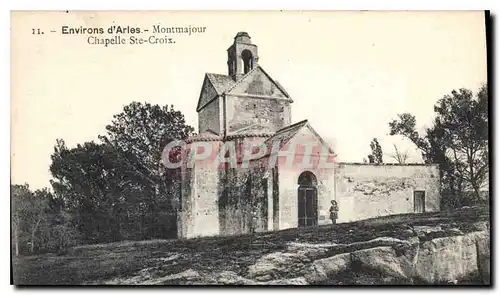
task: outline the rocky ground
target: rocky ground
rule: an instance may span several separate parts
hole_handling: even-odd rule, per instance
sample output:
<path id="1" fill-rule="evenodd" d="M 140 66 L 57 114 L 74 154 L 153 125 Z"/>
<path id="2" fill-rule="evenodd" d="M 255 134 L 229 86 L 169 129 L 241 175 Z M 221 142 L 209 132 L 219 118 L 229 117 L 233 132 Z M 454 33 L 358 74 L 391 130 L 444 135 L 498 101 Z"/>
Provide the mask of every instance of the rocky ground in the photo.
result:
<path id="1" fill-rule="evenodd" d="M 257 285 L 295 285 L 413 284 L 490 284 L 490 234 L 488 210 L 483 208 L 465 208 L 454 212 L 397 215 L 344 224 L 303 229 L 292 229 L 275 232 L 222 238 L 203 238 L 188 240 L 158 240 L 81 246 L 70 249 L 65 253 L 13 258 L 13 271 L 14 283 L 22 285 L 57 284 L 75 284 L 174 285 L 234 284 Z"/>

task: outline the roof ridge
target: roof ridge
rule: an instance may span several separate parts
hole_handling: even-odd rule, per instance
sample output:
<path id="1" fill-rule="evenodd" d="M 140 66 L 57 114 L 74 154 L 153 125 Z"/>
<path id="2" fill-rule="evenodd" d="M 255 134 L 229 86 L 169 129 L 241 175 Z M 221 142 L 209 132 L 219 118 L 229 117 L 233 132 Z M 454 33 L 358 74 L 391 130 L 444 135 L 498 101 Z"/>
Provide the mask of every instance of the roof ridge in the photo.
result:
<path id="1" fill-rule="evenodd" d="M 222 95 L 225 91 L 229 83 L 231 86 L 235 83 L 233 79 L 228 75 L 212 73 L 206 72 L 204 80 L 203 79 L 202 89 L 199 96 L 196 111 L 198 112 L 208 104 L 218 97 Z M 202 104 L 201 103 L 201 97 L 203 93 L 203 86 L 205 85 L 205 81 L 214 91 L 215 95 L 211 95 L 209 99 Z"/>
<path id="2" fill-rule="evenodd" d="M 396 163 L 371 163 L 353 162 L 337 162 L 337 164 L 348 165 L 357 165 L 376 166 L 436 166 L 440 164 L 430 163 L 432 164 L 418 163 L 406 163 L 402 164 Z"/>
<path id="3" fill-rule="evenodd" d="M 278 80 L 274 79 L 271 78 L 272 81 L 274 81 L 278 88 L 284 93 L 287 98 L 293 101 L 288 93 L 284 88 L 279 82 Z"/>
<path id="4" fill-rule="evenodd" d="M 211 73 L 206 73 L 206 76 L 209 82 L 216 91 L 217 93 L 218 91 L 218 90 L 216 86 L 215 85 L 214 81 L 212 81 L 211 76 L 210 78 Z"/>
<path id="5" fill-rule="evenodd" d="M 260 65 L 258 65 L 252 69 L 241 77 L 239 80 L 235 81 L 235 83 L 229 88 L 224 91 L 224 93 L 227 93 L 234 89 L 236 86 L 240 84 L 242 80 L 243 80 L 256 70 L 256 69 L 260 67 Z"/>
<path id="6" fill-rule="evenodd" d="M 199 95 L 198 100 L 197 106 L 196 109 L 198 111 L 200 110 L 202 106 L 201 105 L 201 99 L 203 92 L 203 87 L 205 83 L 205 79 L 206 80 L 208 79 L 209 83 L 213 85 L 214 89 L 216 88 L 214 87 L 212 82 L 211 82 L 209 77 L 208 77 L 208 73 L 205 73 L 205 76 L 203 80 L 202 87 L 202 88 Z"/>
<path id="7" fill-rule="evenodd" d="M 304 119 L 304 120 L 298 122 L 291 125 L 289 125 L 280 129 L 275 132 L 275 134 L 278 134 L 282 132 L 292 128 L 308 122 L 308 119 Z"/>
<path id="8" fill-rule="evenodd" d="M 220 95 L 224 93 L 225 91 L 218 88 L 217 86 L 221 86 L 219 84 L 214 82 L 211 77 L 213 74 L 214 76 L 216 75 L 230 78 L 230 76 L 222 74 L 210 73 L 205 73 L 208 79 L 216 91 L 218 95 Z"/>
<path id="9" fill-rule="evenodd" d="M 257 133 L 247 133 L 237 134 L 227 135 L 223 138 L 230 140 L 234 138 L 238 138 L 263 137 L 271 137 L 275 135 L 271 133 L 259 133 L 255 132 Z"/>
<path id="10" fill-rule="evenodd" d="M 278 82 L 279 81 L 274 79 L 259 65 L 258 65 L 264 73 L 278 88 L 279 89 L 286 95 L 284 96 L 291 100 L 290 96 L 289 95 L 282 85 Z"/>
<path id="11" fill-rule="evenodd" d="M 271 77 L 263 68 L 260 64 L 257 64 L 256 66 L 238 80 L 229 88 L 224 91 L 224 93 L 227 93 L 231 91 L 238 85 L 247 77 L 252 73 L 258 68 L 264 73 L 271 82 L 275 84 L 278 89 L 284 94 L 286 98 L 293 101 L 290 97 L 290 96 L 281 84 L 276 80 Z"/>
<path id="12" fill-rule="evenodd" d="M 301 125 L 302 124 L 305 126 L 306 123 L 308 123 L 308 120 L 306 119 L 288 126 L 281 129 L 275 132 L 273 136 L 265 140 L 268 142 L 272 141 L 275 137 L 284 133 L 284 132 L 292 130 L 293 128 Z M 291 137 L 287 139 L 286 138 L 285 145 L 291 138 Z M 298 132 L 299 129 L 298 129 L 294 131 L 296 132 L 294 133 Z M 301 127 L 303 127 L 302 125 Z"/>

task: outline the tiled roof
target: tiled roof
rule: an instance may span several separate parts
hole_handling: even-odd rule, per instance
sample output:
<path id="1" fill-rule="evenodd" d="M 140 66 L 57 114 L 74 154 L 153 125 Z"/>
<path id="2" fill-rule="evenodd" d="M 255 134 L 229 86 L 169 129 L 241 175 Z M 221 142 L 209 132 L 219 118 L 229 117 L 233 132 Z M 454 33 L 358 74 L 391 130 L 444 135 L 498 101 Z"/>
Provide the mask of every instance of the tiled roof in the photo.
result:
<path id="1" fill-rule="evenodd" d="M 218 74 L 212 73 L 206 73 L 206 76 L 215 89 L 217 95 L 213 95 L 205 99 L 203 105 L 200 105 L 201 101 L 198 102 L 197 112 L 202 108 L 209 102 L 216 97 L 229 92 L 232 90 L 249 76 L 259 68 L 284 94 L 291 102 L 293 102 L 289 95 L 281 84 L 277 81 L 271 78 L 269 74 L 266 73 L 262 67 L 258 65 L 241 77 L 238 81 L 234 81 L 232 77 L 227 75 Z"/>
<path id="2" fill-rule="evenodd" d="M 185 142 L 191 143 L 189 142 L 204 141 L 224 141 L 231 140 L 239 138 L 244 138 L 267 137 L 271 137 L 275 134 L 265 133 L 259 133 L 254 133 L 236 134 L 224 136 L 210 133 L 204 133 L 195 135 L 187 138 Z"/>
<path id="3" fill-rule="evenodd" d="M 188 137 L 186 140 L 187 143 L 201 141 L 222 141 L 223 139 L 223 137 L 212 133 L 205 132 L 203 133 Z"/>
<path id="4" fill-rule="evenodd" d="M 415 163 L 406 163 L 402 164 L 398 163 L 369 163 L 351 162 L 339 162 L 336 164 L 341 165 L 346 165 L 361 166 L 426 166 L 430 167 L 433 166 L 437 166 L 440 164 L 435 164 Z"/>
<path id="5" fill-rule="evenodd" d="M 246 138 L 265 137 L 271 137 L 275 134 L 260 132 L 261 133 L 256 132 L 254 133 L 248 133 L 236 134 L 228 135 L 224 138 L 228 140 L 239 138 Z"/>
<path id="6" fill-rule="evenodd" d="M 279 142 L 279 149 L 280 149 L 288 143 L 288 142 L 301 128 L 305 126 L 308 122 L 307 120 L 304 120 L 291 125 L 290 125 L 279 130 L 271 137 L 266 140 L 265 144 L 267 147 L 268 154 L 270 153 L 275 142 Z"/>
<path id="7" fill-rule="evenodd" d="M 232 87 L 235 83 L 235 81 L 229 76 L 220 74 L 208 73 L 206 75 L 214 87 L 218 95 L 219 95 L 223 94 L 226 90 Z"/>

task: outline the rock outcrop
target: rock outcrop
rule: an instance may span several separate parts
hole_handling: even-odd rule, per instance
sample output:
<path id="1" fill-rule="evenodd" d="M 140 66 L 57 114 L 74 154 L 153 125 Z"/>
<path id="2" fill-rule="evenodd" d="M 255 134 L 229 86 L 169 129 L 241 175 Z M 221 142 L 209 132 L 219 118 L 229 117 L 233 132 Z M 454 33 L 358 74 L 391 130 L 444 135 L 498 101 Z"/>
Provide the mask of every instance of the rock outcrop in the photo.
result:
<path id="1" fill-rule="evenodd" d="M 433 226 L 416 226 L 405 229 L 401 239 L 390 237 L 380 237 L 366 241 L 360 241 L 346 244 L 326 243 L 321 244 L 289 242 L 284 250 L 269 253 L 262 256 L 238 272 L 228 271 L 216 272 L 212 270 L 190 269 L 173 274 L 155 273 L 156 268 L 144 269 L 131 278 L 109 281 L 113 284 L 170 284 L 174 283 L 191 284 L 263 285 L 369 284 L 459 284 L 465 282 L 471 282 L 479 284 L 490 284 L 490 236 L 488 223 L 482 221 L 459 228 L 451 224 L 445 224 Z"/>
<path id="2" fill-rule="evenodd" d="M 331 257 L 315 260 L 307 271 L 305 275 L 306 280 L 311 284 L 321 283 L 328 280 L 330 277 L 334 277 L 346 271 L 350 268 L 350 253 L 345 253 L 343 254 L 339 254 Z"/>
<path id="3" fill-rule="evenodd" d="M 480 279 L 479 283 L 490 284 L 490 236 L 488 231 L 475 231 L 464 234 L 458 229 L 450 229 L 444 230 L 439 227 L 419 227 L 414 229 L 415 236 L 405 240 L 383 237 L 364 242 L 348 244 L 326 244 L 318 245 L 310 244 L 290 243 L 287 251 L 267 254 L 249 267 L 248 277 L 262 284 L 273 284 L 281 279 L 290 283 L 294 280 L 301 283 L 307 282 L 307 284 L 340 283 L 353 273 L 369 275 L 377 274 L 380 279 L 374 283 L 423 284 L 456 284 L 462 282 Z M 483 224 L 473 225 L 473 228 L 486 229 L 487 225 Z M 441 237 L 433 238 L 436 234 Z"/>

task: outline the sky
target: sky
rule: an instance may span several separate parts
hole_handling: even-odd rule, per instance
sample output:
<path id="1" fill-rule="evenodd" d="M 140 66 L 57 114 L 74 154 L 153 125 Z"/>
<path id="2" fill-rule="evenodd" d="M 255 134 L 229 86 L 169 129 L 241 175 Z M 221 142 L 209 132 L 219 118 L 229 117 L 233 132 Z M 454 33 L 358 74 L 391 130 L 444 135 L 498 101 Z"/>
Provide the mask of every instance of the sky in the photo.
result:
<path id="1" fill-rule="evenodd" d="M 105 126 L 110 123 L 113 115 L 121 112 L 124 106 L 134 101 L 173 105 L 185 115 L 187 123 L 198 129 L 196 106 L 205 72 L 227 74 L 227 49 L 238 31 L 247 31 L 258 48 L 260 65 L 287 90 L 294 102 L 292 106 L 292 122 L 308 119 L 311 125 L 333 148 L 342 162 L 362 162 L 370 152 L 370 140 L 378 138 L 385 155 L 384 160 L 390 162 L 394 144 L 410 155 L 409 162 L 421 162 L 420 153 L 405 138 L 389 136 L 388 122 L 404 112 L 415 114 L 420 132 L 432 123 L 434 103 L 453 89 L 466 88 L 477 91 L 487 78 L 486 42 L 483 12 L 369 12 L 365 11 L 323 12 L 166 12 L 155 11 L 129 12 L 13 12 L 11 19 L 11 179 L 14 184 L 27 183 L 33 188 L 49 187 L 51 155 L 57 138 L 63 138 L 70 148 L 85 141 L 98 140 L 98 134 L 105 134 Z M 108 46 L 87 44 L 87 35 L 62 35 L 62 26 L 77 27 L 102 27 L 106 30 L 111 25 L 139 27 L 150 31 L 139 36 L 146 37 L 152 35 L 153 25 L 178 26 L 207 27 L 204 34 L 174 35 L 176 44 L 131 44 Z M 38 29 L 45 34 L 33 34 L 33 29 Z"/>

